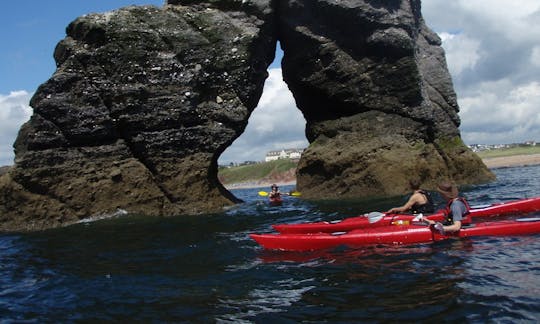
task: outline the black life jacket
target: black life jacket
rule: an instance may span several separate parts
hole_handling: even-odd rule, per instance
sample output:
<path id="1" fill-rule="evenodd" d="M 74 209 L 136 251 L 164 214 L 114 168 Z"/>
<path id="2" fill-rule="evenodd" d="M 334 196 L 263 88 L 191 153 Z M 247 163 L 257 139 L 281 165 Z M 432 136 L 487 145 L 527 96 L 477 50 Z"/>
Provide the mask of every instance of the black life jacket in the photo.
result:
<path id="1" fill-rule="evenodd" d="M 419 193 L 423 194 L 426 198 L 427 202 L 423 204 L 421 204 L 415 203 L 411 208 L 411 212 L 414 214 L 420 214 L 418 213 L 428 214 L 432 213 L 435 211 L 435 207 L 430 192 L 422 190 L 418 190 Z"/>
<path id="2" fill-rule="evenodd" d="M 275 192 L 271 191 L 269 195 L 269 198 L 272 199 L 280 199 L 281 197 L 281 193 L 278 191 Z"/>
<path id="3" fill-rule="evenodd" d="M 444 225 L 451 225 L 454 223 L 453 220 L 453 216 L 452 211 L 450 207 L 452 203 L 456 200 L 457 200 L 461 201 L 464 205 L 466 209 L 466 212 L 465 212 L 461 221 L 462 225 L 467 225 L 471 223 L 470 211 L 470 207 L 467 201 L 462 197 L 459 197 L 452 199 L 448 202 L 444 211 L 445 213 L 445 220 L 443 224 Z"/>

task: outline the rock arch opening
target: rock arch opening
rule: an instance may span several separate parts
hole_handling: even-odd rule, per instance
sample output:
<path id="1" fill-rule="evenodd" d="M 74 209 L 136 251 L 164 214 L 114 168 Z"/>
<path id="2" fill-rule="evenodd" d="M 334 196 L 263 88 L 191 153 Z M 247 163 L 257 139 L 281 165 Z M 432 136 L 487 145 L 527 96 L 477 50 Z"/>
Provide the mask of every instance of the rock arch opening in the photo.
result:
<path id="1" fill-rule="evenodd" d="M 226 167 L 259 163 L 264 162 L 268 152 L 292 149 L 305 149 L 309 144 L 305 135 L 305 119 L 298 108 L 291 92 L 283 80 L 281 64 L 283 52 L 278 41 L 274 60 L 268 69 L 268 77 L 265 81 L 263 92 L 257 106 L 251 114 L 244 132 L 219 156 L 218 163 L 221 170 Z M 232 184 L 218 172 L 218 178 L 226 187 L 231 188 L 248 185 L 255 186 L 261 184 L 253 179 L 239 183 Z"/>

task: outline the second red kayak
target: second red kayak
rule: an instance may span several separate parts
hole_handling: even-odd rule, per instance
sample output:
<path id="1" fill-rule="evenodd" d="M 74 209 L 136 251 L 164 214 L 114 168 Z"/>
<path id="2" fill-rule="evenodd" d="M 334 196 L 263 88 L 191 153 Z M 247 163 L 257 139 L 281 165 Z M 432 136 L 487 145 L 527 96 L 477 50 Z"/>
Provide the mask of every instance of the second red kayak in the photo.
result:
<path id="1" fill-rule="evenodd" d="M 291 234 L 295 233 L 299 234 L 306 233 L 319 233 L 346 232 L 357 229 L 362 229 L 387 226 L 392 225 L 404 225 L 409 224 L 414 220 L 415 215 L 370 213 L 363 215 L 336 221 L 293 224 L 280 224 L 272 225 L 275 230 L 281 233 Z M 513 214 L 522 214 L 540 211 L 540 196 L 534 198 L 530 198 L 482 206 L 473 207 L 470 212 L 471 217 L 484 217 L 499 216 Z M 441 211 L 431 215 L 424 215 L 428 218 L 435 221 L 442 221 L 444 218 L 443 212 Z"/>
<path id="2" fill-rule="evenodd" d="M 299 234 L 252 234 L 249 236 L 266 249 L 290 251 L 302 251 L 326 249 L 340 246 L 355 247 L 374 244 L 393 245 L 424 243 L 443 240 L 453 237 L 496 236 L 519 235 L 540 233 L 540 218 L 521 218 L 523 219 L 482 222 L 461 229 L 457 232 L 450 233 L 443 235 L 427 225 L 415 224 L 400 226 L 389 226 L 359 229 L 348 232 Z"/>

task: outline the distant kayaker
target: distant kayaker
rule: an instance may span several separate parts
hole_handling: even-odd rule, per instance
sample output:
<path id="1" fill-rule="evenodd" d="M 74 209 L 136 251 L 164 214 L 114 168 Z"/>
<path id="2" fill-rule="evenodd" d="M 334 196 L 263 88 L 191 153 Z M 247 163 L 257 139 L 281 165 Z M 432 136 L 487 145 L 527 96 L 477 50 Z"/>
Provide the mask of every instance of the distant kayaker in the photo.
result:
<path id="1" fill-rule="evenodd" d="M 282 193 L 279 191 L 279 187 L 275 184 L 274 183 L 271 187 L 271 191 L 268 196 L 269 196 L 269 203 L 272 205 L 276 206 L 281 205 L 283 201 L 282 199 L 282 195 L 289 195 L 286 193 Z"/>
<path id="2" fill-rule="evenodd" d="M 271 186 L 271 190 L 269 194 L 269 199 L 280 199 L 281 197 L 281 191 L 280 193 L 279 188 L 276 184 L 272 184 Z"/>
<path id="3" fill-rule="evenodd" d="M 445 213 L 446 217 L 444 224 L 424 218 L 420 219 L 431 225 L 443 235 L 447 232 L 454 232 L 459 231 L 464 224 L 470 223 L 470 216 L 468 216 L 470 208 L 464 197 L 458 197 L 458 190 L 455 184 L 448 182 L 443 182 L 438 185 L 437 190 L 447 202 Z"/>
<path id="4" fill-rule="evenodd" d="M 289 196 L 293 195 L 293 193 L 292 191 L 288 193 L 282 193 L 279 191 L 279 187 L 275 184 L 272 184 L 271 187 L 271 191 L 269 194 L 269 198 L 272 199 L 281 199 L 281 196 L 284 195 Z"/>
<path id="5" fill-rule="evenodd" d="M 409 199 L 403 206 L 390 209 L 387 213 L 400 213 L 409 212 L 414 214 L 425 213 L 433 213 L 435 208 L 431 198 L 430 193 L 420 188 L 420 181 L 413 179 L 409 181 L 410 188 L 413 192 Z"/>

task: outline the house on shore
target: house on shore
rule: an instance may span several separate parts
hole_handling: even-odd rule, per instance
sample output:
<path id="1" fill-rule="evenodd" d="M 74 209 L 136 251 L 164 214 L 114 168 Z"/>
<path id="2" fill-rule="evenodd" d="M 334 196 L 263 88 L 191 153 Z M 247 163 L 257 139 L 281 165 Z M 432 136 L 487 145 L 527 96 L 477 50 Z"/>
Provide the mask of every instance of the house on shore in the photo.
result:
<path id="1" fill-rule="evenodd" d="M 304 150 L 305 149 L 282 149 L 284 150 L 279 150 L 271 151 L 267 152 L 265 159 L 265 162 L 273 161 L 281 159 L 284 159 L 299 160 Z"/>

